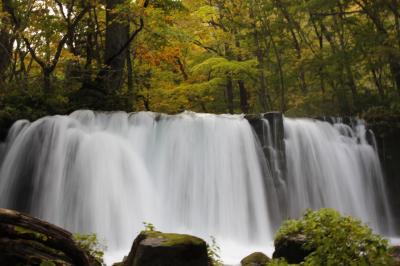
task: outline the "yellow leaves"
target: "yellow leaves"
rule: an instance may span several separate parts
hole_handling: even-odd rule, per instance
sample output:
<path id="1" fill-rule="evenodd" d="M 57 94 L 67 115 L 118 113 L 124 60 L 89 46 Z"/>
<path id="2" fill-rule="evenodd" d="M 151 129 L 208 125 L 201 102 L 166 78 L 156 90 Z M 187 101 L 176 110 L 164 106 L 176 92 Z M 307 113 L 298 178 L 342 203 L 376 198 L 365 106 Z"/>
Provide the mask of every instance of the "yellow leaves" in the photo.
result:
<path id="1" fill-rule="evenodd" d="M 218 15 L 218 12 L 216 8 L 212 6 L 208 5 L 204 5 L 206 6 L 201 6 L 198 10 L 193 13 L 193 17 L 194 16 L 202 20 L 207 22 L 209 21 Z"/>

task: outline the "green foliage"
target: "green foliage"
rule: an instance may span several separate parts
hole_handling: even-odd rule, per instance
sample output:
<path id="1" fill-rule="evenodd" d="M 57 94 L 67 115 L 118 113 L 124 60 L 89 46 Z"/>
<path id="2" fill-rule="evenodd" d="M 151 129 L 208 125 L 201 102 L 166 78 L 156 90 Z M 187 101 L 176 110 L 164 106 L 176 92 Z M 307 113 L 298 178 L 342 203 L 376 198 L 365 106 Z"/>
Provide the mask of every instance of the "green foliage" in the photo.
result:
<path id="1" fill-rule="evenodd" d="M 267 263 L 267 266 L 287 266 L 289 265 L 284 259 L 280 258 L 278 259 L 274 259 Z M 295 264 L 290 264 L 293 265 Z"/>
<path id="2" fill-rule="evenodd" d="M 103 261 L 104 253 L 105 249 L 106 251 L 106 247 L 100 243 L 98 239 L 96 234 L 79 234 L 77 233 L 73 235 L 74 239 L 74 240 L 78 245 L 80 247 L 84 250 L 90 255 L 99 263 L 103 265 L 104 265 L 104 259 Z"/>
<path id="3" fill-rule="evenodd" d="M 47 261 L 42 261 L 40 264 L 40 266 L 54 266 L 58 265 L 54 263 L 54 262 L 46 260 Z"/>
<path id="4" fill-rule="evenodd" d="M 129 62 L 124 67 L 123 79 L 118 87 L 106 92 L 97 79 L 105 67 L 107 27 L 113 23 L 107 22 L 105 1 L 35 0 L 28 2 L 20 0 L 12 1 L 11 10 L 0 5 L 0 47 L 4 47 L 0 55 L 0 124 L 8 124 L 20 118 L 34 119 L 47 114 L 64 114 L 76 109 L 84 108 L 133 111 L 147 110 L 159 112 L 176 113 L 184 110 L 223 113 L 231 109 L 234 113 L 280 110 L 291 116 L 342 115 L 362 114 L 376 107 L 383 107 L 395 111 L 400 109 L 400 77 L 397 73 L 400 65 L 399 3 L 395 1 L 267 0 L 231 0 L 209 1 L 187 0 L 183 1 L 167 0 L 151 0 L 146 8 L 143 1 L 122 1 L 110 12 L 118 15 L 115 21 L 129 25 L 132 33 L 143 21 L 144 27 L 129 46 Z M 45 69 L 51 70 L 50 85 L 43 81 Z M 79 14 L 84 15 L 74 23 Z"/>
<path id="5" fill-rule="evenodd" d="M 151 223 L 145 222 L 143 222 L 145 228 L 144 231 L 148 232 L 152 232 L 156 231 L 156 230 L 155 226 Z"/>
<path id="6" fill-rule="evenodd" d="M 211 240 L 211 244 L 207 244 L 207 250 L 208 256 L 210 260 L 211 266 L 222 266 L 223 264 L 219 254 L 220 252 L 220 248 L 217 243 L 215 237 L 211 236 L 210 235 Z"/>
<path id="7" fill-rule="evenodd" d="M 330 209 L 322 209 L 316 212 L 308 210 L 301 220 L 290 220 L 285 222 L 279 230 L 274 241 L 278 241 L 287 236 L 301 234 L 305 236 L 306 239 L 304 248 L 314 250 L 305 260 L 304 265 L 387 265 L 391 265 L 391 259 L 389 255 L 388 241 L 373 233 L 371 229 L 356 219 L 351 217 L 341 216 L 337 211 Z"/>
<path id="8" fill-rule="evenodd" d="M 50 261 L 42 261 L 40 264 L 40 266 L 56 266 L 56 264 L 54 262 Z"/>

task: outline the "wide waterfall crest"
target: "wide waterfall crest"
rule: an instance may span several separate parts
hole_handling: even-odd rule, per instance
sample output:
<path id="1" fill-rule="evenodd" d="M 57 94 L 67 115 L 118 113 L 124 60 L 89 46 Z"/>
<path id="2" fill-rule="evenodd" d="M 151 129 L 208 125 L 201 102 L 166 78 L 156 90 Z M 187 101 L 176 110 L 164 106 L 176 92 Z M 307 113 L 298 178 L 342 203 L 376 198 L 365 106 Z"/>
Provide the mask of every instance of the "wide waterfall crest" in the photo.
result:
<path id="1" fill-rule="evenodd" d="M 388 232 L 391 220 L 380 162 L 373 144 L 374 139 L 361 121 L 349 127 L 338 120 L 331 123 L 308 119 L 283 119 L 284 137 L 277 138 L 276 125 L 262 118 L 262 132 L 255 132 L 243 115 L 216 115 L 187 112 L 177 115 L 167 115 L 145 112 L 130 114 L 122 112 L 105 113 L 89 111 L 76 111 L 70 115 L 46 117 L 34 122 L 17 121 L 11 129 L 5 143 L 0 145 L 0 207 L 22 210 L 59 225 L 73 232 L 88 233 L 94 232 L 104 239 L 110 250 L 124 250 L 126 256 L 135 235 L 143 228 L 143 222 L 152 222 L 158 229 L 168 232 L 189 233 L 205 238 L 215 236 L 222 249 L 222 256 L 236 262 L 255 249 L 263 250 L 272 242 L 274 232 L 283 219 L 299 217 L 307 208 L 333 207 L 344 213 L 358 217 L 380 232 Z"/>
<path id="2" fill-rule="evenodd" d="M 213 115 L 197 114 L 188 112 L 173 116 L 144 113 L 131 114 L 121 113 L 95 113 L 91 111 L 77 111 L 68 116 L 47 117 L 32 123 L 19 122 L 11 129 L 0 171 L 0 206 L 21 210 L 31 213 L 75 232 L 95 232 L 107 240 L 107 245 L 112 249 L 129 248 L 134 237 L 143 227 L 142 222 L 151 222 L 159 229 L 172 232 L 187 232 L 207 238 L 212 235 L 219 239 L 224 239 L 251 244 L 268 242 L 273 237 L 268 220 L 268 209 L 266 199 L 265 179 L 259 159 L 262 155 L 257 148 L 258 143 L 250 125 L 243 116 Z"/>

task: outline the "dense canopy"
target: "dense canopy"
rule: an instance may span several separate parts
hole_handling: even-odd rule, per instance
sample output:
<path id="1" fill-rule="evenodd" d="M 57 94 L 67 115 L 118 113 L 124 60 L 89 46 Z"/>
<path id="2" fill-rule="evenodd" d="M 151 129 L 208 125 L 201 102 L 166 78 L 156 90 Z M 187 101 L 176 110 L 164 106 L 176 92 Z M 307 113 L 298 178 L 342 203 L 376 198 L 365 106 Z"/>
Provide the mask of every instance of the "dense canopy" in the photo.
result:
<path id="1" fill-rule="evenodd" d="M 153 0 L 2 0 L 0 14 L 0 118 L 34 117 L 50 113 L 66 113 L 79 108 L 134 111 L 145 110 L 172 113 L 188 110 L 221 113 L 256 113 L 279 109 L 289 115 L 342 115 L 400 109 L 400 0 Z"/>

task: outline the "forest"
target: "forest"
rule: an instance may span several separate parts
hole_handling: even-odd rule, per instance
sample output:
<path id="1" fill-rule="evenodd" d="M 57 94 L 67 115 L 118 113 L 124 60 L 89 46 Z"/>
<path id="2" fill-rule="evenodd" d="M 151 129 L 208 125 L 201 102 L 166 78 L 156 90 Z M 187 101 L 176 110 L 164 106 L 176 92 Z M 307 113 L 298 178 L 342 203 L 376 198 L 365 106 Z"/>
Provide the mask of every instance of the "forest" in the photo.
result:
<path id="1" fill-rule="evenodd" d="M 186 110 L 215 113 L 258 113 L 275 110 L 291 116 L 346 115 L 362 115 L 368 113 L 397 112 L 400 108 L 400 0 L 163 0 L 2 0 L 0 12 L 0 120 L 9 121 L 24 118 L 35 119 L 46 114 L 65 114 L 78 109 L 142 111 L 177 113 Z"/>

